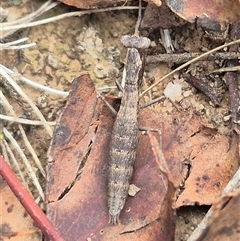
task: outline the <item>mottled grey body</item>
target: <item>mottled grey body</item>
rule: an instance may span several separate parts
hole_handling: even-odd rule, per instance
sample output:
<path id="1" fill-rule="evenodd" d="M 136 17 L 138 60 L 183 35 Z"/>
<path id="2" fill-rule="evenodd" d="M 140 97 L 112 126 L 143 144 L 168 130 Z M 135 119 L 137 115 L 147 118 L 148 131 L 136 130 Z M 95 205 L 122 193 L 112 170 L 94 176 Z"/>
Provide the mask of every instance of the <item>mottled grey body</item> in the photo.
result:
<path id="1" fill-rule="evenodd" d="M 109 222 L 116 224 L 119 220 L 120 213 L 124 206 L 128 192 L 129 186 L 129 182 L 132 176 L 133 166 L 136 154 L 136 149 L 138 142 L 138 122 L 139 82 L 142 79 L 143 67 L 142 57 L 137 48 L 130 48 L 128 52 L 126 67 L 126 82 L 122 96 L 121 105 L 116 118 L 113 128 L 110 145 L 108 189 Z M 149 39 L 137 37 L 140 39 L 147 39 L 150 45 Z M 125 46 L 129 45 L 122 40 Z M 134 35 L 134 41 L 136 38 Z"/>

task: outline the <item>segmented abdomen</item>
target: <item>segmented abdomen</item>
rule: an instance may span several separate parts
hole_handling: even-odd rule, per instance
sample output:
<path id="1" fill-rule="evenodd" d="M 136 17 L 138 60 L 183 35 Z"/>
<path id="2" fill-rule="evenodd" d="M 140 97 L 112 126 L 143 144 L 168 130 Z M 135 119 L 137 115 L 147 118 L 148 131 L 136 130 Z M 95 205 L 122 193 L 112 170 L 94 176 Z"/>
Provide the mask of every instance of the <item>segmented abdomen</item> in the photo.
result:
<path id="1" fill-rule="evenodd" d="M 135 159 L 137 143 L 138 142 L 137 133 L 138 129 L 137 122 L 132 122 L 131 125 L 128 122 L 128 128 L 126 128 L 124 123 L 125 121 L 123 118 L 123 126 L 119 125 L 115 126 L 114 131 L 112 136 L 110 152 L 109 172 L 108 195 L 109 217 L 109 222 L 116 224 L 118 221 L 120 213 L 123 208 L 128 194 L 129 182 L 131 178 L 133 170 L 133 164 Z"/>

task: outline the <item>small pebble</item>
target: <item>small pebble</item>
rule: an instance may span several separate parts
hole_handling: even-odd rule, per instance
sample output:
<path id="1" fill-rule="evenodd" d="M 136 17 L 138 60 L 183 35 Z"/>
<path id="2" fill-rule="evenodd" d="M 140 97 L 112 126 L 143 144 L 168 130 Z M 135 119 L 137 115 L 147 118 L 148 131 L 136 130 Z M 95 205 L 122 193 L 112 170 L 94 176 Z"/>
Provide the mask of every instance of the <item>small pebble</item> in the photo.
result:
<path id="1" fill-rule="evenodd" d="M 190 102 L 188 98 L 186 98 L 182 100 L 180 104 L 181 104 L 181 106 L 184 110 L 188 110 L 186 109 L 190 108 L 191 104 L 192 106 L 191 100 Z"/>
<path id="2" fill-rule="evenodd" d="M 212 101 L 209 101 L 210 106 L 214 107 L 214 103 L 213 105 Z"/>
<path id="3" fill-rule="evenodd" d="M 205 108 L 203 104 L 199 104 L 198 108 L 201 110 L 204 110 Z"/>
<path id="4" fill-rule="evenodd" d="M 166 87 L 164 91 L 164 94 L 165 96 L 173 101 L 178 101 L 182 99 L 182 92 L 181 85 L 179 84 L 174 84 L 170 82 L 169 82 Z"/>
<path id="5" fill-rule="evenodd" d="M 189 97 L 192 93 L 192 91 L 190 90 L 183 92 L 183 96 L 185 97 Z"/>
<path id="6" fill-rule="evenodd" d="M 210 110 L 208 109 L 206 109 L 206 116 L 209 117 L 210 115 Z"/>
<path id="7" fill-rule="evenodd" d="M 142 189 L 139 188 L 135 185 L 134 184 L 130 184 L 128 192 L 129 196 L 134 196 Z"/>
<path id="8" fill-rule="evenodd" d="M 104 72 L 107 71 L 103 68 L 104 67 L 100 65 L 96 65 L 94 68 L 94 73 L 98 79 L 101 79 L 106 78 L 107 74 Z"/>
<path id="9" fill-rule="evenodd" d="M 156 41 L 151 41 L 150 47 L 151 46 L 152 47 L 156 47 L 157 46 L 155 42 Z"/>
<path id="10" fill-rule="evenodd" d="M 173 77 L 175 79 L 179 79 L 179 75 L 178 74 L 174 74 Z"/>
<path id="11" fill-rule="evenodd" d="M 224 122 L 226 122 L 230 120 L 231 119 L 231 115 L 228 115 L 223 117 Z"/>

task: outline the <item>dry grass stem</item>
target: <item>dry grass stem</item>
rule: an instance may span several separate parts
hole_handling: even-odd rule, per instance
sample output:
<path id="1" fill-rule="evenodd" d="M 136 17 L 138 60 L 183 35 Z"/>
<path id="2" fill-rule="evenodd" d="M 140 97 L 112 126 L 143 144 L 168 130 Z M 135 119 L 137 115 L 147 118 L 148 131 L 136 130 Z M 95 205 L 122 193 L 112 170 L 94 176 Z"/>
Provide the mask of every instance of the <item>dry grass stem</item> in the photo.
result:
<path id="1" fill-rule="evenodd" d="M 20 156 L 22 160 L 28 171 L 29 175 L 31 178 L 33 182 L 33 183 L 37 189 L 40 196 L 41 196 L 42 200 L 44 200 L 44 195 L 43 190 L 34 171 L 29 162 L 27 158 L 21 148 L 16 141 L 8 131 L 6 128 L 3 128 L 3 132 L 6 137 L 10 142 L 12 146 L 13 150 L 14 148 Z"/>
<path id="2" fill-rule="evenodd" d="M 3 26 L 7 27 L 8 26 L 16 26 L 20 24 L 24 24 L 23 25 L 31 21 L 45 12 L 53 8 L 59 4 L 59 2 L 54 2 L 53 4 L 51 0 L 49 0 L 36 11 L 24 17 L 11 22 L 1 23 L 0 22 L 0 27 L 1 31 L 5 31 L 3 30 Z M 3 39 L 14 33 L 17 30 L 15 29 L 11 30 L 11 31 L 4 34 L 0 35 L 0 39 Z"/>
<path id="3" fill-rule="evenodd" d="M 212 71 L 211 73 L 218 73 L 227 72 L 232 71 L 230 72 L 236 71 L 240 71 L 240 66 L 232 66 L 230 67 L 226 67 Z"/>
<path id="4" fill-rule="evenodd" d="M 7 151 L 6 155 L 3 155 L 5 160 L 9 163 L 9 166 L 11 162 L 12 165 L 14 169 L 15 167 L 15 169 L 17 173 L 17 174 L 22 182 L 27 185 L 25 180 L 24 175 L 21 170 L 17 160 L 16 159 L 10 147 L 9 146 L 9 145 L 6 140 L 3 140 L 2 144 L 1 146 L 2 150 L 6 149 L 6 153 Z M 7 161 L 8 159 L 8 155 L 9 155 L 11 160 Z M 7 153 L 9 154 L 7 155 Z"/>
<path id="5" fill-rule="evenodd" d="M 43 124 L 43 122 L 39 121 L 32 120 L 20 118 L 12 116 L 8 116 L 6 115 L 0 114 L 0 119 L 5 120 L 11 122 L 13 122 L 27 125 L 42 126 Z M 56 122 L 47 122 L 49 125 L 54 126 L 56 125 Z"/>
<path id="6" fill-rule="evenodd" d="M 4 49 L 15 49 L 17 50 L 31 47 L 36 45 L 36 43 L 25 44 L 21 45 L 16 45 L 22 43 L 28 40 L 28 39 L 26 36 L 25 38 L 19 39 L 15 41 L 4 43 L 0 43 L 0 51 Z"/>
<path id="7" fill-rule="evenodd" d="M 140 94 L 140 98 L 141 98 L 148 92 L 156 86 L 162 81 L 169 77 L 175 73 L 181 70 L 191 64 L 196 62 L 202 58 L 203 58 L 219 50 L 232 45 L 235 44 L 240 43 L 240 39 L 238 39 L 238 40 L 227 43 L 223 45 L 217 47 L 195 58 L 183 64 L 174 70 L 170 72 L 164 76 L 148 88 L 145 90 Z"/>
<path id="8" fill-rule="evenodd" d="M 8 82 L 15 90 L 31 107 L 40 120 L 42 121 L 46 130 L 50 136 L 51 138 L 53 134 L 53 132 L 52 128 L 48 124 L 44 117 L 40 111 L 34 103 L 28 96 L 20 87 L 6 72 L 0 65 L 0 73 L 4 78 L 4 79 L 8 81 Z"/>
<path id="9" fill-rule="evenodd" d="M 104 12 L 122 10 L 132 10 L 137 9 L 140 7 L 130 6 L 126 6 L 124 7 L 115 7 L 103 9 L 99 9 L 80 11 L 72 12 L 63 14 L 53 17 L 41 20 L 35 22 L 20 24 L 16 24 L 16 23 L 12 25 L 8 24 L 9 25 L 1 24 L 0 23 L 1 29 L 2 31 L 15 30 L 22 29 L 49 23 L 64 19 L 64 18 L 71 17 L 80 17 L 87 14 L 97 13 Z"/>
<path id="10" fill-rule="evenodd" d="M 0 142 L 1 152 L 1 154 L 9 165 L 9 162 L 10 164 L 9 159 L 7 153 L 6 146 L 5 148 L 4 141 L 6 140 L 2 139 Z M 2 129 L 1 131 L 3 131 Z"/>
<path id="11" fill-rule="evenodd" d="M 44 177 L 46 177 L 46 174 L 38 157 L 37 156 L 37 155 L 29 141 L 23 128 L 22 125 L 18 124 L 18 127 L 22 136 L 24 143 L 28 150 L 31 154 L 35 163 Z M 13 109 L 11 105 L 10 105 L 8 101 L 2 93 L 1 93 L 3 104 L 6 110 L 7 110 L 12 114 L 10 115 L 16 116 L 16 114 Z"/>
<path id="12" fill-rule="evenodd" d="M 29 85 L 30 86 L 39 90 L 39 91 L 43 91 L 47 92 L 51 94 L 58 95 L 64 97 L 66 97 L 68 94 L 68 92 L 66 92 L 54 89 L 37 83 L 33 81 L 26 78 L 19 74 L 19 80 L 25 84 Z M 7 74 L 11 75 L 14 74 L 14 71 L 11 70 L 4 66 L 0 64 L 0 67 L 5 70 Z"/>

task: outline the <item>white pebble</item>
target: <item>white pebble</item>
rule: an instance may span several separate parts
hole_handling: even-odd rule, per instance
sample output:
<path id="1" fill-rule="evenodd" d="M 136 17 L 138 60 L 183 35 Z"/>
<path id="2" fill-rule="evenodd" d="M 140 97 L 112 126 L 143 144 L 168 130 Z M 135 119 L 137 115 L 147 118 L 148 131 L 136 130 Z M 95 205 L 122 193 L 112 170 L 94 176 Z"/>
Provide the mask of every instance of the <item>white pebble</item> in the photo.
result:
<path id="1" fill-rule="evenodd" d="M 164 91 L 164 94 L 165 96 L 173 101 L 178 101 L 182 99 L 182 89 L 180 84 L 174 84 L 170 82 L 169 82 L 166 87 Z"/>
<path id="2" fill-rule="evenodd" d="M 183 92 L 183 96 L 185 97 L 189 97 L 192 93 L 192 91 L 190 90 Z"/>

